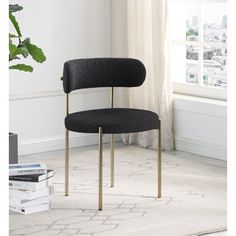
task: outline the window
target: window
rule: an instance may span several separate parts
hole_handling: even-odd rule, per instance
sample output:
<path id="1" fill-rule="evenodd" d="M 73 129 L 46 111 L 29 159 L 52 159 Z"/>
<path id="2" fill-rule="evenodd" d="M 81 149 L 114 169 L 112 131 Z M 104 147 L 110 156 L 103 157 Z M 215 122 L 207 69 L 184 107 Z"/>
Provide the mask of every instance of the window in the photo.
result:
<path id="1" fill-rule="evenodd" d="M 174 82 L 174 91 L 178 93 L 182 93 L 199 96 L 216 98 L 219 99 L 226 99 L 227 79 L 227 4 L 225 0 L 173 0 L 172 5 L 172 46 L 172 75 Z"/>

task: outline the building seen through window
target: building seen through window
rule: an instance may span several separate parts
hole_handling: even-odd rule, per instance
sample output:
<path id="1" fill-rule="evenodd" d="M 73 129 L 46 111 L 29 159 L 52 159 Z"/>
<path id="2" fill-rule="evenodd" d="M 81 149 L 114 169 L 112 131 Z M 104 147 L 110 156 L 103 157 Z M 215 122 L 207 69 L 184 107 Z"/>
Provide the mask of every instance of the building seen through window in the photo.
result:
<path id="1" fill-rule="evenodd" d="M 175 82 L 183 83 L 222 88 L 227 88 L 227 22 L 226 1 L 218 2 L 207 1 L 195 3 L 176 1 L 173 8 L 173 21 L 175 25 L 173 33 L 173 57 L 174 69 L 174 78 Z"/>

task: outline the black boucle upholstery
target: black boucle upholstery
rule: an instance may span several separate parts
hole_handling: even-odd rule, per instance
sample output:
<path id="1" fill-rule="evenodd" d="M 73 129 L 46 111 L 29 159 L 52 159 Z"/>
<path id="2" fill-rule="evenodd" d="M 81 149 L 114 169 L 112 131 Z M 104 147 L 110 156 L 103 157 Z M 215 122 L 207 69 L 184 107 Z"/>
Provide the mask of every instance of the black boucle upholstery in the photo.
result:
<path id="1" fill-rule="evenodd" d="M 69 93 L 74 90 L 85 88 L 106 87 L 134 87 L 142 85 L 145 79 L 146 73 L 145 67 L 139 60 L 128 58 L 95 58 L 93 59 L 81 59 L 73 60 L 65 62 L 64 66 L 63 77 L 63 85 L 65 93 Z"/>
<path id="2" fill-rule="evenodd" d="M 103 129 L 103 133 L 111 134 L 120 133 L 128 133 L 139 132 L 154 129 L 159 129 L 159 118 L 157 114 L 153 112 L 145 110 L 134 109 L 122 108 L 111 108 L 109 109 L 105 109 L 91 110 L 73 113 L 68 115 L 65 119 L 65 125 L 68 130 L 85 133 L 98 133 L 100 125 Z"/>

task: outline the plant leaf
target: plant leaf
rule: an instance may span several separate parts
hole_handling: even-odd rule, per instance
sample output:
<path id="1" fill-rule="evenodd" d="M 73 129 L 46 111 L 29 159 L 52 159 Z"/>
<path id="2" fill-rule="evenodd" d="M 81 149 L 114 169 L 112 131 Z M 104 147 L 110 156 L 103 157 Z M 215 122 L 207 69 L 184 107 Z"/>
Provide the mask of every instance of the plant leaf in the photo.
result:
<path id="1" fill-rule="evenodd" d="M 10 61 L 16 58 L 15 57 L 16 54 L 15 54 L 17 50 L 17 46 L 11 43 L 9 45 L 9 59 Z"/>
<path id="2" fill-rule="evenodd" d="M 23 64 L 15 64 L 17 65 L 13 65 L 9 67 L 9 69 L 13 69 L 27 72 L 32 72 L 33 70 L 33 68 L 31 66 Z"/>
<path id="3" fill-rule="evenodd" d="M 26 46 L 29 52 L 29 53 L 36 62 L 43 63 L 46 59 L 46 57 L 43 52 L 42 49 L 33 44 L 29 43 L 31 42 L 26 42 Z"/>
<path id="4" fill-rule="evenodd" d="M 24 58 L 27 58 L 29 54 L 29 52 L 26 46 L 20 46 L 22 47 L 18 47 L 16 53 L 16 55 L 20 55 L 19 54 L 23 55 Z"/>
<path id="5" fill-rule="evenodd" d="M 19 37 L 23 36 L 21 34 L 21 33 L 19 25 L 14 15 L 12 15 L 9 11 L 9 18 L 11 21 Z"/>
<path id="6" fill-rule="evenodd" d="M 22 43 L 23 46 L 26 46 L 26 44 L 30 43 L 30 38 L 27 38 L 23 40 Z"/>
<path id="7" fill-rule="evenodd" d="M 18 59 L 20 58 L 16 56 L 18 55 L 22 55 L 25 58 L 27 58 L 29 54 L 29 52 L 26 46 L 25 45 L 19 46 L 17 48 L 17 46 L 13 44 L 9 44 L 9 49 L 10 53 L 9 58 L 10 61 L 14 59 Z"/>
<path id="8" fill-rule="evenodd" d="M 17 46 L 14 44 L 9 44 L 9 47 L 10 55 L 14 55 L 16 50 L 17 50 Z"/>
<path id="9" fill-rule="evenodd" d="M 20 11 L 24 8 L 23 7 L 18 5 L 19 4 L 15 4 L 13 5 L 9 4 L 9 11 L 10 13 Z"/>
<path id="10" fill-rule="evenodd" d="M 9 33 L 9 38 L 18 38 L 19 36 Z"/>

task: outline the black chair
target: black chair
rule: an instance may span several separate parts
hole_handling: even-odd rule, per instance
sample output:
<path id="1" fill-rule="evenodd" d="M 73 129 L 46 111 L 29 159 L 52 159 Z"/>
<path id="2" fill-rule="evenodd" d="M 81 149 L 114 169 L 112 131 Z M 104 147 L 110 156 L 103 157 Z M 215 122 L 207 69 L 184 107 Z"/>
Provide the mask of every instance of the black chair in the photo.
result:
<path id="1" fill-rule="evenodd" d="M 66 129 L 65 134 L 65 196 L 68 196 L 69 192 L 69 131 L 88 133 L 99 133 L 99 184 L 98 209 L 102 211 L 102 177 L 103 156 L 102 143 L 102 138 L 103 134 L 111 134 L 111 187 L 114 187 L 114 134 L 140 132 L 154 129 L 158 130 L 158 136 L 157 175 L 158 179 L 157 184 L 157 197 L 161 198 L 161 122 L 158 115 L 152 111 L 124 108 L 113 108 L 113 99 L 114 87 L 137 87 L 142 85 L 146 76 L 146 70 L 144 66 L 139 60 L 127 58 L 96 58 L 94 59 L 81 59 L 68 61 L 64 63 L 63 80 L 64 91 L 66 94 L 66 110 L 65 125 Z M 95 88 L 97 87 L 111 87 L 111 108 L 91 110 L 83 111 L 69 114 L 69 94 L 72 90 L 91 88 Z"/>

